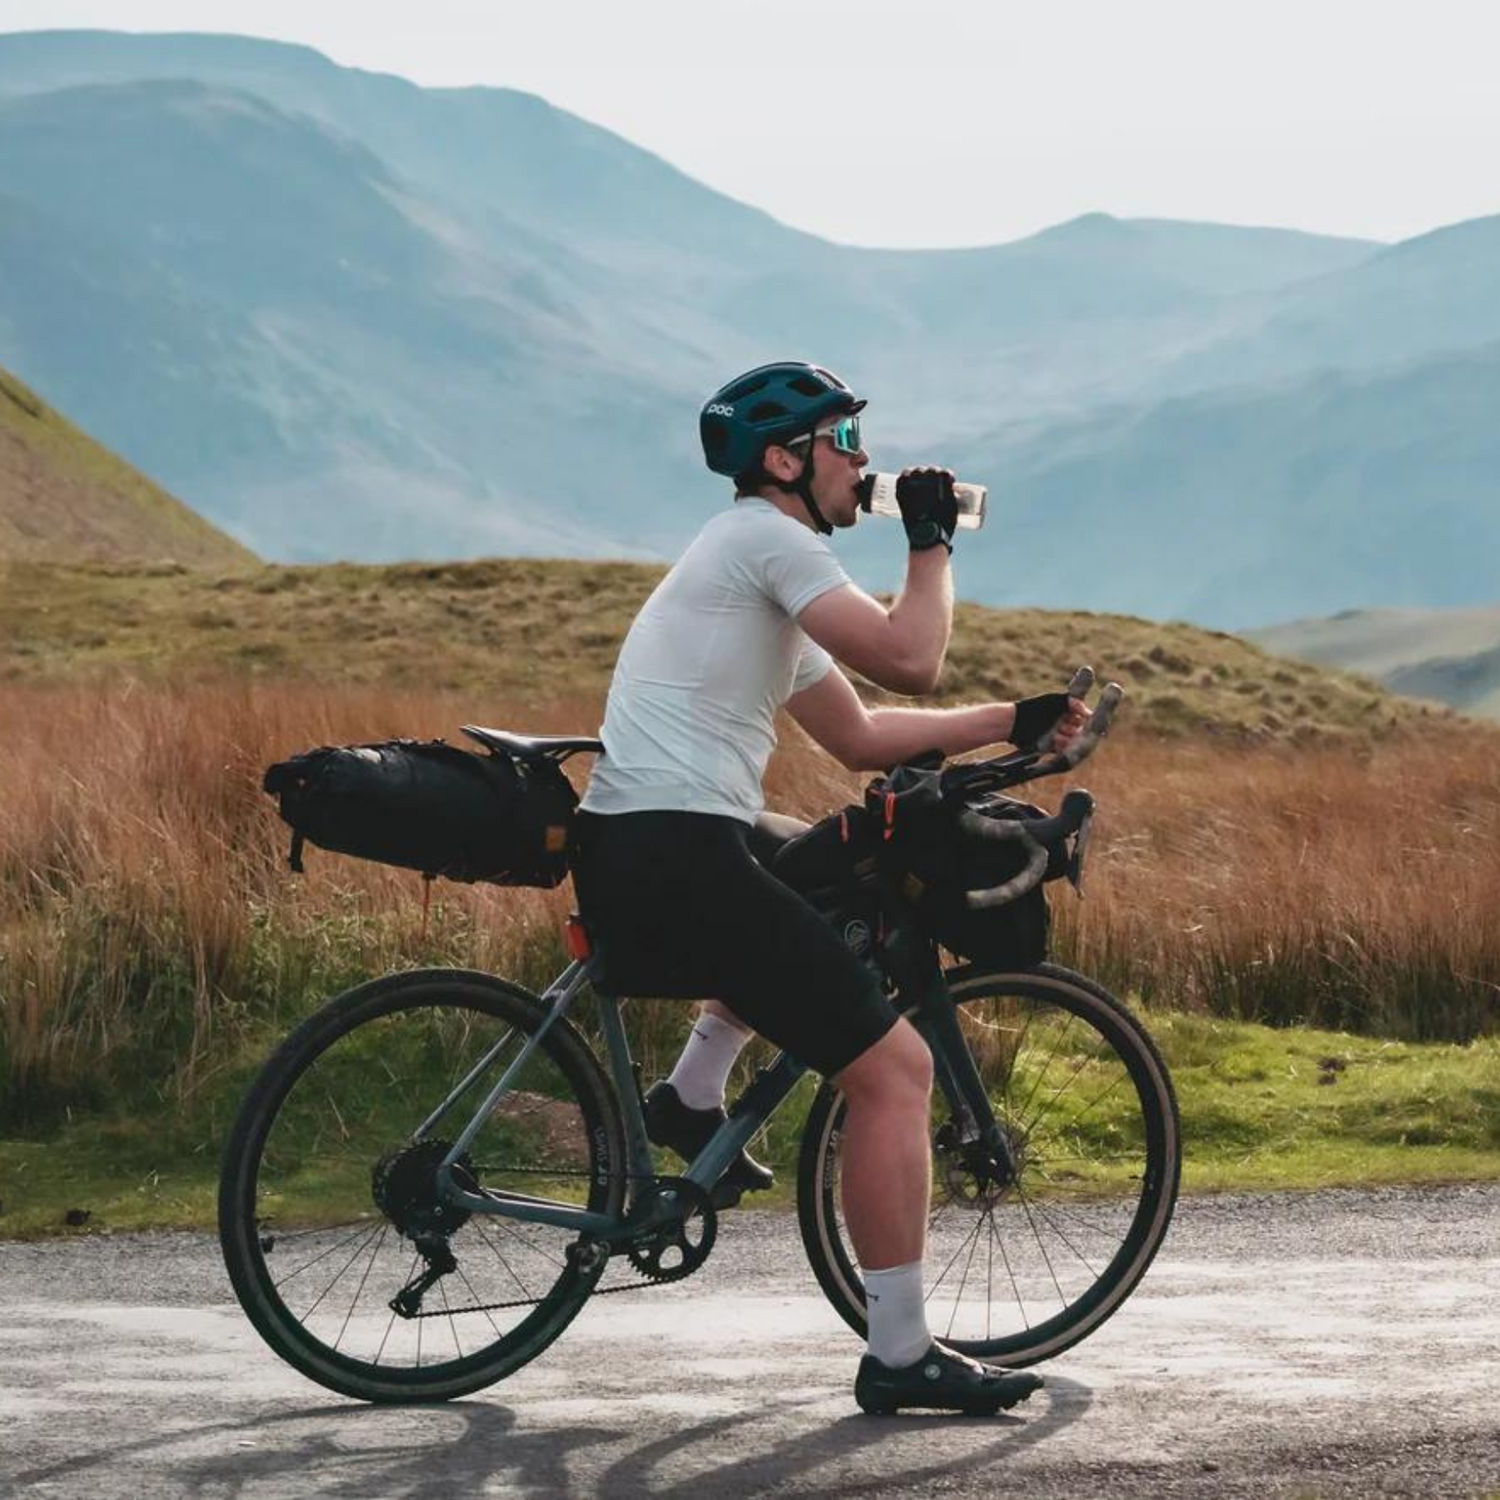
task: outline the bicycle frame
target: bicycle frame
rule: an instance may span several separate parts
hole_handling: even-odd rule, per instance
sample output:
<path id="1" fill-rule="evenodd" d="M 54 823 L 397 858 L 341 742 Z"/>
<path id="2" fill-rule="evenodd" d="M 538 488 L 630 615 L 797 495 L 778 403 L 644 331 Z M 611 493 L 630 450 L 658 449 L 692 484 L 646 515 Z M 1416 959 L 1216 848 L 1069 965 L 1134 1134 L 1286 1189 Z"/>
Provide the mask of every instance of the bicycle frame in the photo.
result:
<path id="1" fill-rule="evenodd" d="M 592 988 L 597 998 L 610 1075 L 624 1115 L 628 1170 L 631 1180 L 649 1182 L 656 1176 L 622 1015 L 622 1001 L 599 985 L 595 959 L 572 962 L 540 998 L 550 1007 L 544 1020 L 494 1084 L 448 1152 L 437 1172 L 437 1186 L 445 1201 L 471 1212 L 566 1228 L 607 1243 L 632 1237 L 661 1219 L 671 1220 L 670 1205 L 658 1205 L 657 1216 L 604 1215 L 557 1201 L 499 1189 L 467 1189 L 454 1180 L 453 1169 L 547 1033 L 572 1007 L 586 985 Z M 933 1053 L 935 1081 L 952 1110 L 963 1144 L 979 1141 L 1000 1152 L 1007 1168 L 1013 1168 L 1008 1145 L 994 1118 L 988 1096 L 958 1024 L 956 1007 L 934 953 L 928 949 L 917 997 L 908 1014 Z M 682 1175 L 706 1193 L 786 1098 L 808 1069 L 784 1052 L 758 1072 L 726 1120 Z M 424 1138 L 492 1063 L 510 1039 L 507 1034 L 490 1049 L 416 1130 L 412 1139 Z"/>

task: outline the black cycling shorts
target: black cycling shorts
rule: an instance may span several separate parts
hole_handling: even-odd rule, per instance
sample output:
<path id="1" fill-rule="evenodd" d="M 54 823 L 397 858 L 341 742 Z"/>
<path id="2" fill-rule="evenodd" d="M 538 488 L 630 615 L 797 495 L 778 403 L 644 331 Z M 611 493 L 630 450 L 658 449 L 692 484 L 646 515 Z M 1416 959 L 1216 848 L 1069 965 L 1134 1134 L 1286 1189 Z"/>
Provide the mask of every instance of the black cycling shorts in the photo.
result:
<path id="1" fill-rule="evenodd" d="M 617 995 L 719 999 L 756 1032 L 824 1076 L 834 1076 L 886 1034 L 898 1019 L 874 972 L 851 952 L 837 932 L 797 893 L 767 872 L 748 851 L 749 827 L 733 817 L 663 811 L 605 815 L 578 813 L 574 825 L 572 863 L 580 911 L 602 966 L 604 984 Z"/>

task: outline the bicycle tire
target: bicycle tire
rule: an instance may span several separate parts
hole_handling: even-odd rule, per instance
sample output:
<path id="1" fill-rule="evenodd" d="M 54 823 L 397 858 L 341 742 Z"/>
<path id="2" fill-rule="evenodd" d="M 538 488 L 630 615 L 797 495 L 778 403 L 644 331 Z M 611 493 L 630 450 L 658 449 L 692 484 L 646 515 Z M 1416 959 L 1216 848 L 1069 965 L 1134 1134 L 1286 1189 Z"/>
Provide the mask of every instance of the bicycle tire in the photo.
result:
<path id="1" fill-rule="evenodd" d="M 415 1129 L 487 1047 L 500 1046 L 502 1054 L 452 1111 L 450 1140 L 468 1122 L 489 1084 L 547 1014 L 536 995 L 493 976 L 462 970 L 423 970 L 383 977 L 342 994 L 296 1029 L 261 1069 L 245 1099 L 226 1144 L 218 1198 L 221 1248 L 236 1296 L 255 1328 L 281 1358 L 327 1389 L 372 1402 L 435 1402 L 462 1396 L 503 1378 L 541 1353 L 578 1313 L 603 1271 L 603 1262 L 583 1270 L 566 1249 L 572 1233 L 479 1214 L 453 1227 L 448 1241 L 458 1265 L 427 1294 L 446 1315 L 399 1319 L 386 1299 L 410 1279 L 420 1259 L 375 1191 L 402 1198 L 398 1218 L 412 1212 L 401 1193 L 403 1129 Z M 623 1124 L 615 1092 L 575 1027 L 559 1018 L 474 1142 L 475 1176 L 496 1186 L 517 1172 L 523 1185 L 559 1174 L 560 1190 L 597 1213 L 620 1213 L 626 1178 Z M 305 1300 L 329 1272 L 348 1279 L 335 1297 L 332 1280 L 309 1306 Z M 516 1321 L 483 1305 L 515 1301 Z M 484 1150 L 510 1154 L 497 1167 L 480 1162 Z M 423 1364 L 424 1329 L 432 1328 L 429 1363 Z M 518 1158 L 535 1153 L 538 1166 L 523 1166 Z"/>
<path id="2" fill-rule="evenodd" d="M 964 1174 L 951 1140 L 941 1140 L 945 1101 L 934 1091 L 934 1188 L 925 1276 L 929 1323 L 937 1337 L 965 1354 L 1018 1368 L 1051 1358 L 1084 1339 L 1117 1311 L 1144 1275 L 1169 1229 L 1181 1174 L 1181 1129 L 1175 1093 L 1161 1054 L 1140 1022 L 1101 986 L 1061 966 L 1045 964 L 1015 974 L 964 968 L 946 975 L 972 1048 L 980 1025 L 995 1025 L 986 1047 L 975 1050 L 998 1118 L 1019 1150 L 1022 1167 L 1014 1187 L 997 1191 Z M 844 1100 L 826 1081 L 810 1110 L 799 1157 L 798 1212 L 804 1248 L 821 1289 L 846 1323 L 863 1337 L 867 1330 L 863 1284 L 840 1217 L 837 1184 Z M 987 1221 L 985 1294 L 964 1295 Z M 1093 1102 L 1058 1104 L 1073 1083 Z M 1000 1250 L 1001 1296 L 994 1296 L 995 1251 Z M 974 1218 L 972 1234 L 961 1219 L 964 1205 Z M 1040 1067 L 1031 1054 L 1051 1047 Z"/>

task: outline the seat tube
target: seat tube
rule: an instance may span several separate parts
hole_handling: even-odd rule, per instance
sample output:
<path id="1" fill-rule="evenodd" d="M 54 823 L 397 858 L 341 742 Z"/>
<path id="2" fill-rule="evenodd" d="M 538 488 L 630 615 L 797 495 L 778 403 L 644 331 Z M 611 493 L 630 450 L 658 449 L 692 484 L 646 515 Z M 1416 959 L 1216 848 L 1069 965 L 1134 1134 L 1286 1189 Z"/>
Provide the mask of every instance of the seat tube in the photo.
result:
<path id="1" fill-rule="evenodd" d="M 612 1076 L 620 1103 L 625 1129 L 629 1172 L 636 1183 L 647 1182 L 654 1176 L 654 1165 L 645 1129 L 622 1012 L 622 1002 L 618 997 L 601 989 L 596 982 L 593 986 Z"/>

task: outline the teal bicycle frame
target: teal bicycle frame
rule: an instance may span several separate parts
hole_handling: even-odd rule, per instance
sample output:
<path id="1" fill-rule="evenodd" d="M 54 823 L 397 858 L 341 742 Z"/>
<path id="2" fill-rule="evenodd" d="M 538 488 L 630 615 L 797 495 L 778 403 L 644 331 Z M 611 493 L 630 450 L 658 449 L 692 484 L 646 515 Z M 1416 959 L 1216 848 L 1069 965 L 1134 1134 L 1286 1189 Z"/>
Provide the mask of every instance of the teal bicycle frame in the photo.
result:
<path id="1" fill-rule="evenodd" d="M 586 984 L 595 990 L 610 1074 L 623 1112 L 629 1179 L 649 1183 L 656 1175 L 619 999 L 599 985 L 596 959 L 572 962 L 541 997 L 548 1014 L 498 1079 L 445 1156 L 436 1177 L 442 1199 L 467 1211 L 569 1229 L 607 1244 L 638 1236 L 644 1228 L 682 1216 L 661 1199 L 649 1217 L 601 1214 L 552 1200 L 507 1190 L 463 1187 L 452 1171 L 553 1026 L 569 1012 Z M 929 948 L 918 1003 L 907 1013 L 934 1053 L 935 1082 L 951 1107 L 961 1143 L 982 1142 L 1006 1177 L 1016 1169 L 1007 1138 L 995 1121 L 987 1093 L 958 1023 L 956 1007 L 934 953 Z M 783 1052 L 771 1064 L 759 1070 L 722 1125 L 682 1175 L 706 1194 L 784 1100 L 807 1070 L 805 1065 Z M 498 1057 L 511 1038 L 507 1034 L 486 1052 L 412 1135 L 414 1140 L 428 1137 L 437 1124 Z"/>

